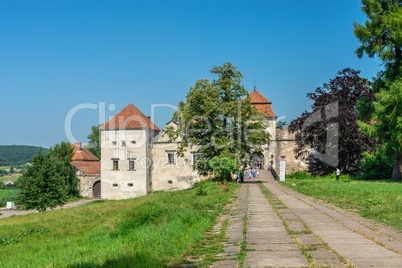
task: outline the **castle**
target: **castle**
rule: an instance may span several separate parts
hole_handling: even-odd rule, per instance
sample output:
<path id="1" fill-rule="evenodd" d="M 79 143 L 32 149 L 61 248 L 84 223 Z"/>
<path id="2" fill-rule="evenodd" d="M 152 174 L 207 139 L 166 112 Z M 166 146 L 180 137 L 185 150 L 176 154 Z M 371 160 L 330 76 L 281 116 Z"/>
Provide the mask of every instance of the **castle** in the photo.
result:
<path id="1" fill-rule="evenodd" d="M 176 151 L 180 140 L 170 141 L 166 134 L 161 130 L 133 104 L 129 104 L 112 118 L 100 127 L 101 157 L 100 161 L 79 143 L 73 143 L 74 154 L 72 160 L 72 164 L 76 169 L 76 174 L 80 181 L 80 189 L 82 197 L 109 199 L 126 199 L 146 195 L 152 190 L 177 190 L 191 188 L 195 182 L 201 179 L 197 172 L 193 169 L 196 159 L 196 148 L 190 148 L 185 152 L 183 157 L 178 157 Z M 266 132 L 270 134 L 270 141 L 264 146 L 261 154 L 253 156 L 252 165 L 264 168 L 269 164 L 273 167 L 278 167 L 280 157 L 286 158 L 287 168 L 293 171 L 303 169 L 303 164 L 294 157 L 293 152 L 294 140 L 286 131 L 280 134 L 281 139 L 277 139 L 276 119 L 277 117 L 273 110 L 271 102 L 258 91 L 254 89 L 249 95 L 252 104 L 265 118 L 268 123 Z M 166 126 L 175 126 L 175 122 L 169 122 Z"/>

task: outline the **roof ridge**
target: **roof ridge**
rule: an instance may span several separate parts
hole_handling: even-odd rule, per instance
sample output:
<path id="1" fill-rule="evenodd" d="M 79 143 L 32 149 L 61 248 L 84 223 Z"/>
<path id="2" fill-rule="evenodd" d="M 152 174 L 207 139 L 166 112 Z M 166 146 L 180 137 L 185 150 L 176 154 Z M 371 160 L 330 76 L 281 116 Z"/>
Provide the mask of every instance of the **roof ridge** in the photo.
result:
<path id="1" fill-rule="evenodd" d="M 145 116 L 134 104 L 130 103 L 107 122 L 103 124 L 100 128 L 103 129 L 150 129 L 158 131 L 161 130 L 149 119 L 151 118 Z"/>

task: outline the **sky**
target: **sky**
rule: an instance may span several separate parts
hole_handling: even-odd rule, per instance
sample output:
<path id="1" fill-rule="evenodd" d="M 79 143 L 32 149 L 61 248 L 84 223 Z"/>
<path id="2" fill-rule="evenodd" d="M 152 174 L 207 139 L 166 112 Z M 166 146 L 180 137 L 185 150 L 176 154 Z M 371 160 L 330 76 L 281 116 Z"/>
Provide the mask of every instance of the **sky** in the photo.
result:
<path id="1" fill-rule="evenodd" d="M 82 1 L 67 0 L 55 1 L 12 1 L 0 0 L 0 114 L 1 118 L 0 145 L 22 144 L 49 147 L 63 141 L 80 141 L 85 143 L 92 126 L 102 123 L 130 103 L 134 104 L 146 115 L 152 116 L 152 120 L 161 128 L 169 121 L 178 102 L 184 100 L 190 88 L 198 79 L 215 79 L 209 70 L 230 61 L 241 71 L 244 77 L 242 83 L 249 92 L 255 87 L 271 101 L 278 120 L 291 121 L 310 109 L 311 103 L 305 95 L 336 76 L 337 72 L 347 67 L 362 71 L 360 76 L 371 79 L 381 69 L 379 59 L 357 58 L 354 52 L 359 44 L 353 33 L 353 20 L 362 24 L 365 20 L 359 0 L 318 0 L 298 1 L 250 0 L 246 1 L 232 0 L 106 1 L 102 0 Z"/>

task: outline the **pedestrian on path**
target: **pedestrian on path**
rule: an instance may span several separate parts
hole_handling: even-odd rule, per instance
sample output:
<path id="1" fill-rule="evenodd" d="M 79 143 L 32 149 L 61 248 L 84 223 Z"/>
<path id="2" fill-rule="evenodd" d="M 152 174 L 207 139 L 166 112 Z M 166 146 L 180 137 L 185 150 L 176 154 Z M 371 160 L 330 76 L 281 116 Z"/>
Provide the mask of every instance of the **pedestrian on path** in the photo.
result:
<path id="1" fill-rule="evenodd" d="M 337 166 L 336 171 L 336 179 L 338 182 L 341 173 L 339 168 Z"/>

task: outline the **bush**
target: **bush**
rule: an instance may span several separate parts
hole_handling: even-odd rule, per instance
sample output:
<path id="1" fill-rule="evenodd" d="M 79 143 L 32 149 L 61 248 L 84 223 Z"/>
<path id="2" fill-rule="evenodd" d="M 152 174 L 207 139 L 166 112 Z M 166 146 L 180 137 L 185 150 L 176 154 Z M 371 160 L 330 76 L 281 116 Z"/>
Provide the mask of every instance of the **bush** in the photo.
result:
<path id="1" fill-rule="evenodd" d="M 206 182 L 205 180 L 201 180 L 201 181 L 195 183 L 196 195 L 203 196 L 207 195 L 206 186 Z"/>
<path id="2" fill-rule="evenodd" d="M 235 173 L 239 168 L 237 161 L 228 157 L 218 156 L 216 156 L 209 161 L 209 164 L 214 172 L 215 176 L 215 179 L 219 181 L 231 181 L 231 174 Z"/>
<path id="3" fill-rule="evenodd" d="M 381 148 L 375 153 L 367 152 L 363 152 L 363 155 L 360 166 L 361 173 L 358 178 L 365 180 L 375 180 L 390 179 L 392 172 L 392 162 L 384 155 L 386 154 L 381 153 Z"/>

